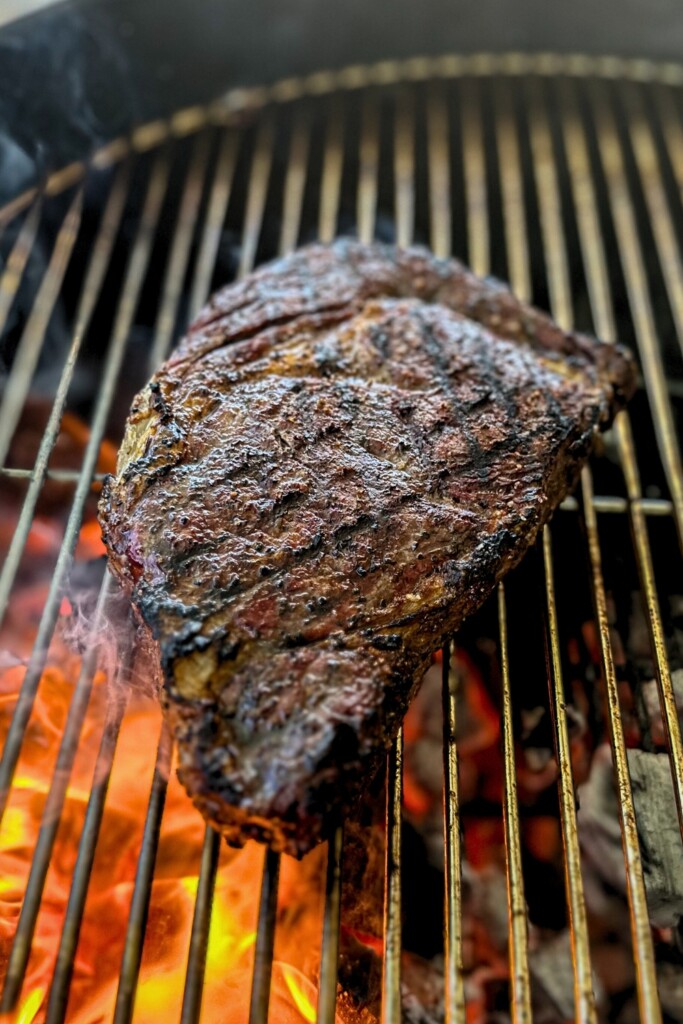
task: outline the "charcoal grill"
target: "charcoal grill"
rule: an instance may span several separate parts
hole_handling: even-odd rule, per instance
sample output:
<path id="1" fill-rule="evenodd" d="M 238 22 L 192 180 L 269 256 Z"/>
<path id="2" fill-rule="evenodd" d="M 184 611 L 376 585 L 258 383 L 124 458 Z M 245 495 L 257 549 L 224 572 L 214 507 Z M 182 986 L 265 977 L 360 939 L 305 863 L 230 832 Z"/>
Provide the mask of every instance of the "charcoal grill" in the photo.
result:
<path id="1" fill-rule="evenodd" d="M 0 210 L 0 232 L 13 239 L 0 283 L 0 328 L 5 326 L 41 229 L 57 222 L 50 252 L 21 332 L 0 412 L 0 472 L 25 486 L 23 504 L 0 576 L 0 616 L 6 613 L 42 486 L 52 478 L 73 484 L 73 499 L 32 654 L 0 763 L 0 810 L 5 810 L 67 579 L 86 500 L 98 480 L 97 457 L 117 395 L 131 396 L 125 358 L 141 311 L 152 326 L 148 368 L 156 366 L 212 288 L 218 249 L 232 239 L 236 275 L 315 236 L 327 241 L 339 233 L 426 242 L 439 256 L 458 255 L 483 276 L 492 271 L 508 279 L 519 296 L 548 306 L 561 325 L 592 329 L 605 340 L 624 339 L 638 351 L 645 397 L 635 405 L 638 420 L 623 411 L 613 427 L 622 483 L 604 493 L 590 466 L 557 516 L 578 517 L 584 529 L 616 781 L 640 1019 L 659 1022 L 662 1014 L 602 571 L 601 537 L 616 519 L 628 518 L 647 619 L 679 817 L 683 826 L 683 747 L 667 654 L 651 533 L 667 530 L 670 560 L 678 560 L 683 539 L 683 479 L 675 416 L 675 371 L 683 344 L 683 266 L 677 231 L 683 223 L 683 66 L 609 58 L 478 54 L 381 62 L 233 91 L 209 106 L 188 108 L 112 142 L 84 162 L 62 168 Z M 556 595 L 567 582 L 554 573 L 553 526 L 545 528 L 540 546 L 544 593 L 539 607 L 547 626 L 549 702 L 553 720 L 577 1021 L 597 1021 L 570 752 Z M 518 1023 L 532 1020 L 527 924 L 516 785 L 512 674 L 506 619 L 506 587 L 497 593 L 508 891 L 511 1018 Z M 18 1004 L 56 833 L 96 668 L 95 650 L 87 652 L 75 687 L 5 976 L 1 1009 L 7 1013 Z M 64 1021 L 92 864 L 126 697 L 118 696 L 109 709 L 86 809 L 45 1020 Z M 450 1022 L 465 1021 L 456 695 L 443 650 L 446 1018 Z M 132 1021 L 171 752 L 171 740 L 162 728 L 138 863 L 113 1020 Z M 400 733 L 387 759 L 382 1024 L 401 1020 L 401 826 L 403 741 Z M 76 278 L 80 283 L 50 415 L 34 465 L 7 467 L 7 455 L 62 290 Z M 116 307 L 90 416 L 90 437 L 78 471 L 54 471 L 48 461 L 102 294 L 114 288 Z M 210 827 L 205 835 L 180 1018 L 184 1024 L 200 1020 L 205 957 L 220 843 Z M 340 825 L 329 842 L 317 1020 L 322 1024 L 335 1021 L 343 832 Z M 268 852 L 264 864 L 251 998 L 250 1024 L 267 1022 L 280 856 Z M 132 231 L 124 278 L 111 282 L 108 269 L 123 223 Z M 93 194 L 103 197 L 96 226 L 84 233 L 84 211 Z M 112 584 L 104 577 L 93 628 L 96 632 Z M 152 261 L 164 269 L 160 281 L 148 273 Z M 648 450 L 639 438 L 651 433 L 655 440 Z"/>

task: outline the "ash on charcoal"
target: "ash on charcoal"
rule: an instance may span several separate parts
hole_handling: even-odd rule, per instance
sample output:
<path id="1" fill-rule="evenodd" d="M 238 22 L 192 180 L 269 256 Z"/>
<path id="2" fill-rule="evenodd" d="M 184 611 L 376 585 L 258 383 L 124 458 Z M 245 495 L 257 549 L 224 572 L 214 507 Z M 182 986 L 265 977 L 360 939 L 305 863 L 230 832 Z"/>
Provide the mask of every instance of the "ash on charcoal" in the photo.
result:
<path id="1" fill-rule="evenodd" d="M 635 749 L 627 751 L 648 903 L 652 922 L 661 927 L 674 926 L 683 913 L 683 851 L 668 756 Z M 580 805 L 578 813 L 579 835 L 584 857 L 584 874 L 586 898 L 591 910 L 617 927 L 628 927 L 626 900 L 626 881 L 611 753 L 606 744 L 596 750 L 588 782 L 579 788 Z"/>
<path id="2" fill-rule="evenodd" d="M 408 956 L 404 958 L 402 965 L 402 1000 L 404 1024 L 440 1024 L 445 1018 L 443 971 L 444 967 L 441 957 L 430 961 Z"/>
<path id="3" fill-rule="evenodd" d="M 678 964 L 670 964 L 664 963 L 659 965 L 657 970 L 658 984 L 658 990 L 663 1011 L 673 1021 L 683 1023 L 683 967 Z"/>
<path id="4" fill-rule="evenodd" d="M 536 1024 L 555 1024 L 559 1021 L 568 1021 L 574 1019 L 574 984 L 573 965 L 570 932 L 566 930 L 558 935 L 546 941 L 530 954 L 529 966 L 532 983 L 532 1002 Z M 598 979 L 593 977 L 593 989 L 599 1007 L 604 1001 L 604 996 Z"/>
<path id="5" fill-rule="evenodd" d="M 546 741 L 547 727 L 547 709 L 540 705 L 533 708 L 520 708 L 521 730 L 520 740 L 524 759 L 528 768 L 534 773 L 542 772 L 554 757 L 553 751 Z"/>
<path id="6" fill-rule="evenodd" d="M 665 1024 L 683 1024 L 683 967 L 678 964 L 663 963 L 657 965 L 657 988 Z M 640 1024 L 641 1018 L 638 1006 L 635 990 L 630 998 L 613 1017 L 614 1024 Z"/>
<path id="7" fill-rule="evenodd" d="M 643 702 L 650 724 L 651 735 L 654 741 L 660 745 L 665 744 L 665 736 L 660 704 L 658 686 L 656 681 L 652 679 L 642 684 L 641 691 Z M 671 678 L 677 711 L 680 719 L 683 714 L 683 669 L 679 668 L 671 673 Z"/>
<path id="8" fill-rule="evenodd" d="M 683 849 L 668 755 L 629 749 L 628 756 L 648 902 L 652 921 L 662 927 L 674 926 L 683 913 Z"/>
<path id="9" fill-rule="evenodd" d="M 652 680 L 654 672 L 650 634 L 647 616 L 643 606 L 642 596 L 635 590 L 630 596 L 631 606 L 628 621 L 628 637 L 627 644 L 630 661 L 634 664 L 639 679 L 643 682 Z M 662 606 L 663 625 L 666 637 L 668 655 L 675 668 L 679 668 L 683 657 L 683 632 L 681 628 L 681 595 L 673 594 Z"/>
<path id="10" fill-rule="evenodd" d="M 604 744 L 596 748 L 588 781 L 578 788 L 579 806 L 577 816 L 580 842 L 583 855 L 583 872 L 586 901 L 591 911 L 602 919 L 609 921 L 618 929 L 628 926 L 628 916 L 625 902 L 626 881 L 611 753 L 609 745 Z"/>
<path id="11" fill-rule="evenodd" d="M 463 901 L 466 914 L 481 923 L 488 938 L 496 951 L 502 954 L 506 952 L 508 940 L 508 905 L 506 876 L 497 866 L 491 865 L 476 871 L 465 861 L 462 865 L 463 879 Z"/>

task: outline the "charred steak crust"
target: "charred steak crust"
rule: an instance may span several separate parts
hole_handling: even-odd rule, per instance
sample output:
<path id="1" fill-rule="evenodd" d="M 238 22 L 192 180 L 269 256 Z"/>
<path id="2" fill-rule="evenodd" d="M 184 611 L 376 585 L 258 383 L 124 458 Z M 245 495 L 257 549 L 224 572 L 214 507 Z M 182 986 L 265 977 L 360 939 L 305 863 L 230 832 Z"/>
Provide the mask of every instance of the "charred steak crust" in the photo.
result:
<path id="1" fill-rule="evenodd" d="M 163 705 L 177 744 L 180 778 L 202 813 L 235 845 L 253 837 L 300 856 L 325 836 L 337 816 L 352 807 L 368 778 L 377 770 L 434 650 L 488 597 L 498 580 L 519 561 L 552 511 L 573 486 L 599 426 L 607 424 L 634 388 L 634 366 L 625 349 L 563 330 L 494 281 L 478 279 L 454 260 L 438 260 L 422 248 L 402 249 L 343 240 L 300 250 L 215 294 L 175 352 L 133 402 L 116 474 L 106 481 L 99 511 L 111 566 L 128 591 L 160 657 Z"/>

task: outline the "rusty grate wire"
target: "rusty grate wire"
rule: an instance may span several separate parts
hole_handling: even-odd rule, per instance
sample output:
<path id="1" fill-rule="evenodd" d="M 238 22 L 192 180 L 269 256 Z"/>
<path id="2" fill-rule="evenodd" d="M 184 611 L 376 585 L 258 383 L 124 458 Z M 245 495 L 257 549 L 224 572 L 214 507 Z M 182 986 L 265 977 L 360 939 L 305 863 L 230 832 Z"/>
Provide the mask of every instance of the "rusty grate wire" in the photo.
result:
<path id="1" fill-rule="evenodd" d="M 351 68 L 234 93 L 208 108 L 194 108 L 111 143 L 88 163 L 63 169 L 0 211 L 0 228 L 13 236 L 0 282 L 0 329 L 6 325 L 25 281 L 47 212 L 61 217 L 23 324 L 0 413 L 0 476 L 26 483 L 21 511 L 0 575 L 0 619 L 7 613 L 41 490 L 49 479 L 72 484 L 73 493 L 61 547 L 0 764 L 0 826 L 55 627 L 87 499 L 98 482 L 97 458 L 118 394 L 127 394 L 126 361 L 141 308 L 152 329 L 143 379 L 167 354 L 174 338 L 210 293 L 220 249 L 231 239 L 235 275 L 316 236 L 327 241 L 339 233 L 425 242 L 439 255 L 463 256 L 478 274 L 502 273 L 520 297 L 545 303 L 563 326 L 574 324 L 578 294 L 588 297 L 581 317 L 606 341 L 622 335 L 638 352 L 645 390 L 638 423 L 622 412 L 613 428 L 621 476 L 620 493 L 596 493 L 591 467 L 561 514 L 577 516 L 584 530 L 616 780 L 640 1018 L 661 1021 L 656 970 L 608 616 L 601 536 L 613 517 L 628 518 L 645 607 L 680 822 L 683 828 L 683 746 L 669 665 L 651 536 L 665 520 L 675 527 L 669 558 L 678 559 L 683 541 L 683 474 L 670 381 L 672 358 L 662 340 L 675 338 L 683 351 L 683 261 L 673 225 L 680 218 L 683 175 L 682 67 L 644 62 L 514 55 L 454 56 Z M 552 527 L 547 527 L 540 546 L 549 694 L 559 772 L 558 789 L 577 1021 L 597 1021 L 570 752 L 557 595 L 567 583 L 556 571 Z M 58 825 L 97 666 L 94 639 L 111 585 L 104 577 L 87 653 L 73 695 L 4 980 L 1 1012 L 17 1007 Z M 503 809 L 509 913 L 510 1013 L 516 1023 L 533 1019 L 516 773 L 512 678 L 519 669 L 510 658 L 506 585 L 497 594 L 504 778 Z M 108 711 L 88 801 L 44 1019 L 65 1021 L 87 892 L 125 700 L 119 698 Z M 447 647 L 443 652 L 446 1020 L 465 1021 L 456 693 Z M 113 1020 L 132 1021 L 173 744 L 162 727 L 136 871 Z M 75 265 L 81 266 L 79 293 L 46 427 L 33 467 L 4 465 L 63 288 Z M 401 733 L 388 757 L 382 1023 L 401 1021 L 401 810 L 403 739 Z M 89 419 L 90 435 L 79 470 L 53 470 L 49 465 L 61 420 L 103 296 L 112 288 L 118 296 Z M 199 1020 L 220 839 L 207 827 L 197 889 L 180 1019 L 186 1024 Z M 343 832 L 338 826 L 329 845 L 317 1015 L 321 1024 L 335 1021 Z M 250 1024 L 267 1022 L 276 921 L 279 855 L 268 853 L 264 860 L 250 1009 Z M 111 282 L 111 266 L 126 227 L 123 280 Z M 639 464 L 638 438 L 650 430 L 656 454 Z M 97 229 L 83 235 L 83 217 L 98 195 Z M 160 260 L 163 279 L 151 286 L 149 273 Z"/>

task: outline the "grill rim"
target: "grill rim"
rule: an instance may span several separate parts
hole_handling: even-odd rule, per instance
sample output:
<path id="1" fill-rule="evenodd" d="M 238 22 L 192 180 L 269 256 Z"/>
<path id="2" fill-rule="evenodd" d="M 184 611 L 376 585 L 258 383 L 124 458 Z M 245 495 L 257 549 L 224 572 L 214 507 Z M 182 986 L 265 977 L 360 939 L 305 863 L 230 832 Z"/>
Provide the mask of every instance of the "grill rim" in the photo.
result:
<path id="1" fill-rule="evenodd" d="M 285 104 L 295 100 L 376 86 L 386 86 L 448 78 L 538 75 L 548 77 L 596 78 L 676 86 L 683 86 L 683 62 L 614 55 L 564 54 L 552 51 L 525 52 L 521 51 L 501 52 L 480 51 L 470 54 L 449 53 L 392 60 L 382 60 L 369 64 L 351 64 L 338 69 L 317 71 L 306 75 L 281 78 L 270 84 L 233 88 L 206 104 L 196 104 L 182 108 L 168 117 L 148 121 L 96 148 L 87 159 L 75 161 L 47 174 L 41 182 L 22 192 L 0 208 L 0 233 L 39 196 L 51 198 L 80 183 L 90 169 L 101 170 L 114 166 L 132 154 L 143 154 L 171 140 L 178 141 L 209 126 L 228 126 L 247 112 L 257 112 L 268 104 Z"/>

